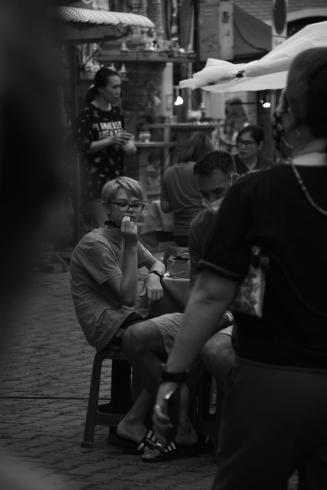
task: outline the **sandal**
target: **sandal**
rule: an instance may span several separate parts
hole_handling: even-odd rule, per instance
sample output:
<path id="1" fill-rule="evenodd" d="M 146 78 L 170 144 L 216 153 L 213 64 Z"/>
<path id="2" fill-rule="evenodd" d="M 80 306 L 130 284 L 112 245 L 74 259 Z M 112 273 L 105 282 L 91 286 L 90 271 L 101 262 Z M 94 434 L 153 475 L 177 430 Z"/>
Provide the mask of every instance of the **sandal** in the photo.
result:
<path id="1" fill-rule="evenodd" d="M 153 452 L 157 452 L 156 456 L 152 457 L 147 457 L 146 454 L 148 453 L 143 453 L 142 458 L 142 462 L 153 463 L 164 461 L 168 461 L 174 459 L 185 457 L 189 457 L 196 456 L 198 453 L 200 448 L 199 444 L 185 445 L 180 445 L 173 441 L 165 444 L 157 443 L 153 447 L 148 449 L 152 450 L 150 454 Z"/>
<path id="2" fill-rule="evenodd" d="M 160 444 L 153 431 L 149 429 L 141 440 L 141 441 L 137 442 L 119 435 L 117 434 L 109 436 L 107 440 L 109 444 L 122 449 L 124 453 L 129 454 L 142 454 L 145 448 L 153 449 L 159 444 Z"/>

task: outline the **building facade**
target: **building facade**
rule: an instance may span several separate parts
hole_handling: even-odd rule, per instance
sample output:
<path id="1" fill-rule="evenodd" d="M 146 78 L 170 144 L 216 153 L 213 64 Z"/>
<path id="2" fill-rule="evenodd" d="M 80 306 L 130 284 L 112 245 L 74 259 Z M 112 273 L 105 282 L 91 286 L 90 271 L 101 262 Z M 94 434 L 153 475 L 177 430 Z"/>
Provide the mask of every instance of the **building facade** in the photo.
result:
<path id="1" fill-rule="evenodd" d="M 327 4 L 326 0 L 288 0 L 288 6 L 287 21 L 290 27 L 295 23 L 306 20 L 306 24 L 311 23 L 311 19 L 320 20 L 327 20 Z M 234 0 L 234 3 L 252 15 L 267 23 L 271 23 L 272 15 L 272 0 Z"/>

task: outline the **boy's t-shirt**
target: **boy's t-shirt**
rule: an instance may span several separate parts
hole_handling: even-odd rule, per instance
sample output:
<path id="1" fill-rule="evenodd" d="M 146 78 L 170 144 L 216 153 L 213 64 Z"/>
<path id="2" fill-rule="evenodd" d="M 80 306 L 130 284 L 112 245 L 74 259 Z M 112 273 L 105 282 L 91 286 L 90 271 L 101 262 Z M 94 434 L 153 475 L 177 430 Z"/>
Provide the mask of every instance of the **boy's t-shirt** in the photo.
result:
<path id="1" fill-rule="evenodd" d="M 124 241 L 118 228 L 103 226 L 92 231 L 84 236 L 77 245 L 73 252 L 71 260 L 71 286 L 74 305 L 79 322 L 89 343 L 98 350 L 103 349 L 113 337 L 122 324 L 135 309 L 121 304 L 119 299 L 108 285 L 108 280 L 115 277 L 119 279 L 122 275 L 122 264 L 124 253 Z M 150 268 L 153 262 L 153 255 L 138 241 L 138 267 L 146 266 Z"/>

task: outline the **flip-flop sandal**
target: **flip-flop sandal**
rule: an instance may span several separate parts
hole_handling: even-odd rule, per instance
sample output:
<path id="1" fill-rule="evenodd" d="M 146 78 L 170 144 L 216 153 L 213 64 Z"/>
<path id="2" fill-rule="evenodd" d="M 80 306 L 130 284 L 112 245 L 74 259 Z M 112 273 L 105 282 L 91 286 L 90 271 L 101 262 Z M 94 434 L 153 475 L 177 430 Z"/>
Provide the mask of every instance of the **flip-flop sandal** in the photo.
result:
<path id="1" fill-rule="evenodd" d="M 146 447 L 152 449 L 156 447 L 159 442 L 154 433 L 150 428 L 141 440 L 142 441 L 136 442 L 127 438 L 120 436 L 117 434 L 109 436 L 107 440 L 109 444 L 122 449 L 124 453 L 131 454 L 142 454 Z"/>
<path id="2" fill-rule="evenodd" d="M 173 441 L 166 444 L 157 443 L 152 449 L 157 452 L 157 455 L 153 457 L 147 457 L 145 453 L 142 456 L 142 462 L 153 463 L 164 461 L 168 461 L 174 459 L 185 457 L 189 457 L 196 456 L 199 451 L 199 444 L 187 445 L 180 445 Z"/>

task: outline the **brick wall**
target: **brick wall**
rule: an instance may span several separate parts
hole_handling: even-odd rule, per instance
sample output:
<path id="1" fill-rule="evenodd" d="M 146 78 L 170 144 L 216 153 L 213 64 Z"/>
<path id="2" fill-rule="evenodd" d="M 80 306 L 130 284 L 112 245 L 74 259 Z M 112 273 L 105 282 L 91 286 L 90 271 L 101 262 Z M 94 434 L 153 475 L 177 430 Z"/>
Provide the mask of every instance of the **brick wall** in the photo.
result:
<path id="1" fill-rule="evenodd" d="M 272 16 L 272 0 L 234 0 L 234 3 L 241 7 L 249 13 L 263 20 L 270 20 Z M 291 12 L 298 11 L 306 9 L 315 8 L 326 8 L 327 4 L 326 0 L 288 0 L 288 11 Z"/>

